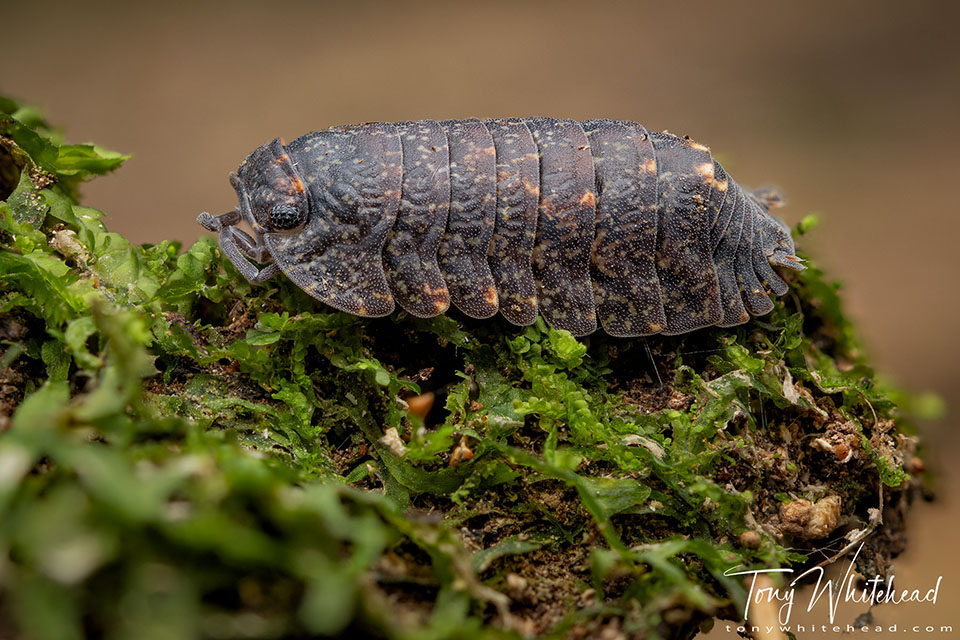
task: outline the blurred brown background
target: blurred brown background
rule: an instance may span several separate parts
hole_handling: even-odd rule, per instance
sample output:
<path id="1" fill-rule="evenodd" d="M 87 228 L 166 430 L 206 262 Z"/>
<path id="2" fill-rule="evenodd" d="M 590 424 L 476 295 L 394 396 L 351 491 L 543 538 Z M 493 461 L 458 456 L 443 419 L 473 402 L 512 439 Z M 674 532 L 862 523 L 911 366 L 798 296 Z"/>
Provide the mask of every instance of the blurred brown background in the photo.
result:
<path id="1" fill-rule="evenodd" d="M 91 141 L 135 155 L 118 174 L 97 180 L 85 189 L 85 203 L 106 211 L 108 227 L 142 243 L 174 237 L 190 244 L 201 231 L 194 221 L 200 210 L 222 213 L 237 204 L 226 176 L 250 150 L 266 141 L 349 122 L 510 115 L 622 118 L 693 137 L 711 146 L 740 184 L 780 186 L 789 205 L 780 211 L 792 223 L 811 211 L 821 214 L 823 225 L 799 243 L 830 274 L 846 282 L 846 298 L 879 369 L 908 388 L 937 390 L 952 406 L 960 388 L 960 323 L 955 248 L 960 236 L 960 124 L 956 121 L 960 91 L 960 2 L 610 3 L 595 0 L 583 3 L 486 2 L 466 3 L 276 2 L 167 6 L 55 2 L 9 5 L 2 9 L 6 66 L 0 72 L 0 91 L 43 106 L 52 121 L 67 127 L 70 141 Z M 943 470 L 940 501 L 914 512 L 911 548 L 899 563 L 898 584 L 928 586 L 942 573 L 941 604 L 905 615 L 895 608 L 877 610 L 877 620 L 960 625 L 960 570 L 954 532 L 959 525 L 956 419 L 923 425 L 932 461 Z"/>

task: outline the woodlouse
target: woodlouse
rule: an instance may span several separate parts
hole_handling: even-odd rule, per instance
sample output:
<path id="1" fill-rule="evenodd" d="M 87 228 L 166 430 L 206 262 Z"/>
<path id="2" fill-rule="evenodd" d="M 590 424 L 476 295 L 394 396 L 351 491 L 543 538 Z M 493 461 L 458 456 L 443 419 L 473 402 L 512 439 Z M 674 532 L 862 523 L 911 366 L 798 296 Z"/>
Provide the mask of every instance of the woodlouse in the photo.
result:
<path id="1" fill-rule="evenodd" d="M 770 265 L 801 270 L 788 227 L 768 212 L 776 197 L 741 189 L 701 144 L 665 133 L 648 132 L 638 123 L 602 119 L 582 121 L 534 117 L 514 119 L 427 121 L 342 126 L 308 134 L 286 144 L 277 139 L 254 150 L 230 177 L 241 204 L 236 210 L 216 217 L 204 212 L 197 222 L 218 233 L 222 250 L 250 282 L 261 282 L 282 272 L 310 295 L 340 310 L 362 316 L 385 316 L 398 305 L 414 316 L 429 317 L 445 312 L 451 303 L 472 318 L 488 318 L 499 312 L 514 325 L 531 325 L 539 312 L 551 326 L 585 336 L 601 325 L 612 336 L 676 335 L 709 326 L 730 327 L 773 309 L 768 293 L 783 295 L 789 287 Z M 253 236 L 234 226 L 243 220 L 252 227 Z M 269 264 L 260 271 L 250 260 Z"/>

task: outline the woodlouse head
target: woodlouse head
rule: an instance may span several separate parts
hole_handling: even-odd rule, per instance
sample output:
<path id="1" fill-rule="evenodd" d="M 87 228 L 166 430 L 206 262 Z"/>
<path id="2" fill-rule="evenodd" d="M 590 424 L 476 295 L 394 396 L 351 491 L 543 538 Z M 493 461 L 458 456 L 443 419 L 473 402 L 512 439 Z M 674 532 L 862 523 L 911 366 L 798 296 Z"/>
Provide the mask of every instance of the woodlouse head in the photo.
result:
<path id="1" fill-rule="evenodd" d="M 236 175 L 231 175 L 231 181 L 238 195 L 242 215 L 258 234 L 273 232 L 283 233 L 297 231 L 307 223 L 309 215 L 308 195 L 304 182 L 279 138 L 256 149 L 242 162 Z"/>

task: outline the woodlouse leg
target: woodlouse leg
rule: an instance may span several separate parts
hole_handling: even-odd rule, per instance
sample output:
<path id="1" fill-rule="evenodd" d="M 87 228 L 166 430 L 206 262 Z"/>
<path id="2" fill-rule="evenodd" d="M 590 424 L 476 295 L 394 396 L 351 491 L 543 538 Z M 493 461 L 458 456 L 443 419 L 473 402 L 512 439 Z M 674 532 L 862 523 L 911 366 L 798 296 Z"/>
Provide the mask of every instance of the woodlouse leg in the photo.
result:
<path id="1" fill-rule="evenodd" d="M 230 225 L 221 229 L 219 239 L 220 248 L 243 276 L 250 282 L 256 284 L 261 283 L 275 276 L 281 272 L 279 266 L 275 263 L 270 264 L 262 270 L 258 269 L 250 260 L 251 258 L 260 261 L 258 257 L 249 256 L 244 250 L 249 248 L 251 252 L 261 256 L 266 247 L 257 247 L 252 238 L 242 231 L 235 229 Z M 242 249 L 240 244 L 247 244 Z"/>
<path id="2" fill-rule="evenodd" d="M 281 273 L 280 267 L 275 263 L 270 263 L 256 275 L 254 279 L 250 280 L 250 283 L 259 284 L 271 279 Z"/>
<path id="3" fill-rule="evenodd" d="M 279 266 L 272 262 L 272 258 L 266 246 L 260 243 L 243 231 L 233 227 L 242 220 L 239 211 L 235 210 L 218 216 L 213 216 L 205 211 L 198 216 L 198 223 L 209 231 L 219 232 L 219 245 L 223 251 L 242 275 L 253 284 L 261 283 L 275 276 L 281 272 Z M 271 262 L 268 266 L 261 270 L 251 263 L 250 259 L 262 263 Z"/>
<path id="4" fill-rule="evenodd" d="M 253 279 L 248 279 L 251 283 L 258 284 L 266 281 L 281 273 L 281 269 L 274 261 L 267 247 L 258 239 L 254 239 L 242 230 L 235 228 L 229 228 L 236 240 L 241 253 L 250 259 L 262 264 L 270 263 L 265 267 L 259 271 Z"/>
<path id="5" fill-rule="evenodd" d="M 230 228 L 241 252 L 250 259 L 262 264 L 273 262 L 273 259 L 265 245 L 259 238 L 255 239 L 242 230 L 235 228 Z"/>

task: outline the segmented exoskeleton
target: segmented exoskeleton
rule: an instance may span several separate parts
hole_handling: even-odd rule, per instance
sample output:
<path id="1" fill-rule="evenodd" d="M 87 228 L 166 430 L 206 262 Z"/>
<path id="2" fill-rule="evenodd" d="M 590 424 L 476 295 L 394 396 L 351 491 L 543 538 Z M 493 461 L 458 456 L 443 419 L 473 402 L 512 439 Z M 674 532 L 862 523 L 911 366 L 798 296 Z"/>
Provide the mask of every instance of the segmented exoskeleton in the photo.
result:
<path id="1" fill-rule="evenodd" d="M 528 326 L 540 313 L 551 326 L 584 336 L 600 325 L 613 336 L 674 335 L 709 326 L 731 327 L 774 308 L 768 294 L 783 295 L 789 287 L 770 265 L 802 270 L 787 226 L 767 211 L 777 199 L 741 189 L 703 145 L 665 133 L 649 133 L 638 123 L 607 120 L 578 121 L 537 117 L 512 119 L 432 121 L 351 125 L 308 134 L 286 144 L 277 139 L 253 151 L 231 177 L 241 205 L 218 218 L 204 212 L 197 220 L 206 228 L 220 233 L 220 247 L 247 280 L 259 283 L 281 272 L 309 294 L 335 308 L 361 316 L 385 316 L 398 305 L 414 316 L 429 317 L 446 312 L 451 303 L 472 318 L 488 318 L 499 312 L 511 323 Z M 253 228 L 252 236 L 234 226 L 243 220 Z M 260 271 L 250 260 L 268 265 Z"/>

